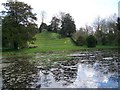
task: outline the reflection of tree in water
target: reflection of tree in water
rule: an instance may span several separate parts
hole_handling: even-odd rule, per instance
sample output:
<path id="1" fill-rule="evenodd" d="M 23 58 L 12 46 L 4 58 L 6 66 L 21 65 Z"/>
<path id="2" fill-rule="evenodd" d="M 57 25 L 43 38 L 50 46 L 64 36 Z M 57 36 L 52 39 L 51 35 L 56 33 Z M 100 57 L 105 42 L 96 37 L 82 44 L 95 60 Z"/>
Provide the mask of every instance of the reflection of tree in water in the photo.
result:
<path id="1" fill-rule="evenodd" d="M 3 83 L 3 88 L 24 88 L 29 87 L 32 85 L 29 83 L 33 82 L 36 82 L 35 75 L 36 77 L 37 71 L 33 64 L 30 63 L 28 59 L 25 59 L 25 60 L 21 58 L 21 60 L 17 60 L 14 62 L 15 63 L 8 66 L 9 67 L 5 67 L 2 69 Z"/>
<path id="2" fill-rule="evenodd" d="M 49 85 L 51 82 L 50 83 L 50 78 L 48 78 L 49 72 L 50 71 L 46 69 L 42 71 L 41 71 L 44 75 L 44 80 L 43 78 L 44 85 L 45 87 L 49 87 Z"/>
<path id="3" fill-rule="evenodd" d="M 74 78 L 76 78 L 77 74 L 77 68 L 76 64 L 78 63 L 78 60 L 70 60 L 68 61 L 64 61 L 66 62 L 59 63 L 58 67 L 52 71 L 53 74 L 56 81 L 64 80 L 65 81 L 73 83 L 72 82 L 71 80 Z M 59 65 L 60 65 L 60 66 L 59 67 Z"/>
<path id="4" fill-rule="evenodd" d="M 99 66 L 102 72 L 105 73 L 109 73 L 107 72 L 112 73 L 117 73 L 118 71 L 118 65 L 119 61 L 118 57 L 119 59 L 118 55 L 119 57 L 117 50 L 116 52 L 112 51 L 106 52 L 104 51 L 101 55 L 102 57 L 99 61 Z M 114 52 L 114 53 L 113 54 L 113 52 Z"/>
<path id="5" fill-rule="evenodd" d="M 84 64 L 88 66 L 90 65 L 91 67 L 93 66 L 94 68 L 96 61 L 98 64 L 96 65 L 98 65 L 96 70 L 107 74 L 108 72 L 112 72 L 116 73 L 118 69 L 118 67 L 117 63 L 119 62 L 118 57 L 118 56 L 115 52 L 114 54 L 109 52 L 106 53 L 102 52 L 87 52 L 90 54 L 84 53 L 87 54 L 82 56 L 76 57 L 74 57 L 70 60 L 59 61 L 58 63 L 54 63 L 49 60 L 49 59 L 45 61 L 40 63 L 41 65 L 35 68 L 34 64 L 29 62 L 29 58 L 22 58 L 12 59 L 8 61 L 13 61 L 11 62 L 13 63 L 8 66 L 3 68 L 3 88 L 24 88 L 29 87 L 30 89 L 31 85 L 33 87 L 39 88 L 43 86 L 44 87 L 48 87 L 53 84 L 52 83 L 56 82 L 55 83 L 59 82 L 65 85 L 66 84 L 68 84 L 73 83 L 75 79 L 77 76 L 77 64 L 79 63 Z M 84 54 L 83 52 L 79 54 L 81 55 Z M 37 60 L 37 62 L 35 64 L 39 62 Z M 112 80 L 114 78 L 113 76 Z M 61 82 L 62 80 L 63 82 L 63 83 Z M 39 72 L 41 73 L 36 73 Z M 38 71 L 39 70 L 41 71 Z M 65 80 L 65 83 L 64 82 Z"/>
<path id="6" fill-rule="evenodd" d="M 57 69 L 53 71 L 52 72 L 56 81 L 64 80 L 68 82 L 72 82 L 70 81 L 78 75 L 76 75 L 77 69 L 75 70 L 76 69 L 73 70 L 69 68 L 65 68 L 63 69 Z"/>

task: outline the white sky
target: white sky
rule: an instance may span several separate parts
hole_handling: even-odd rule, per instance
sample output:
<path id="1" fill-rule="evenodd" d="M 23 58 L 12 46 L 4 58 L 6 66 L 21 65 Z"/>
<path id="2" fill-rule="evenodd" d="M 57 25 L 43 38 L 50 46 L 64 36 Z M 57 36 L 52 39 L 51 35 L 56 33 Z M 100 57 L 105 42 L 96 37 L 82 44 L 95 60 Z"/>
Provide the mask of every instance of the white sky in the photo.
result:
<path id="1" fill-rule="evenodd" d="M 114 13 L 118 14 L 118 4 L 119 0 L 17 0 L 19 1 L 23 1 L 32 7 L 34 11 L 37 15 L 38 20 L 37 22 L 40 26 L 41 20 L 41 14 L 40 16 L 41 11 L 45 11 L 46 13 L 45 23 L 49 24 L 49 23 L 51 20 L 52 16 L 57 14 L 58 15 L 61 11 L 63 12 L 70 13 L 70 14 L 73 18 L 75 21 L 77 28 L 81 28 L 79 27 L 84 26 L 87 24 L 91 24 L 94 20 L 95 18 L 99 16 L 103 18 L 107 17 L 114 14 Z M 0 4 L 6 1 L 8 0 L 0 0 Z M 0 6 L 0 12 L 3 9 L 1 5 Z"/>

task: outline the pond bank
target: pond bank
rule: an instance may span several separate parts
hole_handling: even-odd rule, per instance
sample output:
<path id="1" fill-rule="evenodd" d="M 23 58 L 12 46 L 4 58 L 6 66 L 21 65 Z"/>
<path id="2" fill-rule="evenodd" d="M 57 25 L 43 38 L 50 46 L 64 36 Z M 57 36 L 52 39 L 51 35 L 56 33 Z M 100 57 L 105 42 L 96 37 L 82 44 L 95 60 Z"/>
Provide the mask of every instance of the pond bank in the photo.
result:
<path id="1" fill-rule="evenodd" d="M 23 56 L 30 55 L 30 56 L 36 53 L 62 53 L 66 54 L 67 52 L 67 54 L 71 52 L 82 51 L 87 51 L 85 50 L 92 51 L 107 50 L 118 50 L 118 47 L 116 46 L 97 46 L 96 48 L 92 48 L 82 47 L 77 48 L 79 47 L 75 48 L 67 49 L 63 49 L 59 50 L 59 49 L 54 50 L 50 49 L 46 50 L 47 49 L 43 50 L 39 50 L 38 48 L 29 49 L 25 48 L 27 49 L 14 50 L 16 51 L 12 50 L 13 51 L 9 50 L 11 51 L 6 51 L 2 52 L 2 56 L 3 58 L 6 57 L 18 57 Z"/>

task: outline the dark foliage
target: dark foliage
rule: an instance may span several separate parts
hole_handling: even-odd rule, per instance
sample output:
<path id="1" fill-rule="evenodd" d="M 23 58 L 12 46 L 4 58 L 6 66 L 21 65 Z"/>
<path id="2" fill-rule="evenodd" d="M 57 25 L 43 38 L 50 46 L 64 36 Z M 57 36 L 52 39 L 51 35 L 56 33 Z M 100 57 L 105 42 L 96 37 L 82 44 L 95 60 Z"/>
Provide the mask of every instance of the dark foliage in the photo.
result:
<path id="1" fill-rule="evenodd" d="M 33 40 L 35 33 L 36 35 L 37 30 L 37 26 L 34 21 L 38 19 L 34 16 L 36 15 L 31 12 L 32 8 L 23 2 L 13 1 L 9 1 L 11 2 L 3 3 L 3 4 L 6 10 L 5 12 L 4 10 L 5 14 L 5 15 L 2 21 L 2 46 L 6 48 L 15 48 L 13 49 L 23 48 L 28 46 L 28 42 L 31 42 Z"/>
<path id="2" fill-rule="evenodd" d="M 60 27 L 60 19 L 55 16 L 53 17 L 52 18 L 50 27 L 52 32 L 58 33 L 60 29 L 59 25 Z"/>
<path id="3" fill-rule="evenodd" d="M 71 37 L 74 32 L 76 32 L 76 26 L 73 19 L 71 18 L 73 17 L 69 15 L 71 14 L 65 14 L 62 19 L 62 23 L 60 32 L 61 36 L 66 37 Z"/>
<path id="4" fill-rule="evenodd" d="M 82 46 L 85 45 L 85 38 L 83 36 L 79 36 L 77 40 L 76 41 L 78 46 Z"/>
<path id="5" fill-rule="evenodd" d="M 46 23 L 41 23 L 40 27 L 39 28 L 39 32 L 41 33 L 43 29 L 48 29 L 48 27 Z"/>
<path id="6" fill-rule="evenodd" d="M 87 46 L 90 47 L 96 47 L 97 42 L 96 38 L 92 35 L 91 35 L 86 38 Z"/>
<path id="7" fill-rule="evenodd" d="M 52 31 L 52 26 L 50 25 L 48 25 L 47 29 L 48 31 Z"/>
<path id="8" fill-rule="evenodd" d="M 120 48 L 120 17 L 118 17 L 117 22 L 117 27 L 118 31 L 117 36 L 117 40 L 119 48 Z"/>

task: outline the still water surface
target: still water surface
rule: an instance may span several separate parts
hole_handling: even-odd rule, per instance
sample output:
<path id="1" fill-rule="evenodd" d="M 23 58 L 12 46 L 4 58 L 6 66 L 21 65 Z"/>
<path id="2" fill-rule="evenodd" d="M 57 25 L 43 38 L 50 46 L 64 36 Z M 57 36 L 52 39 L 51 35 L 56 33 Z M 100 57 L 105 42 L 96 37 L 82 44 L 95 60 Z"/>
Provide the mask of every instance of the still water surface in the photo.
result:
<path id="1" fill-rule="evenodd" d="M 119 85 L 118 84 L 119 79 L 117 78 L 119 77 L 118 72 L 119 69 L 118 66 L 119 61 L 118 56 L 119 56 L 117 51 L 116 50 L 112 50 L 110 51 L 86 51 L 76 52 L 66 55 L 66 57 L 70 57 L 70 60 L 65 60 L 65 58 L 64 58 L 61 60 L 52 60 L 48 57 L 46 57 L 46 60 L 41 60 L 41 58 L 39 57 L 45 57 L 46 55 L 41 56 L 42 55 L 38 53 L 32 56 L 17 57 L 11 58 L 3 58 L 2 61 L 2 78 L 0 78 L 1 81 L 2 79 L 2 88 L 118 88 Z"/>

